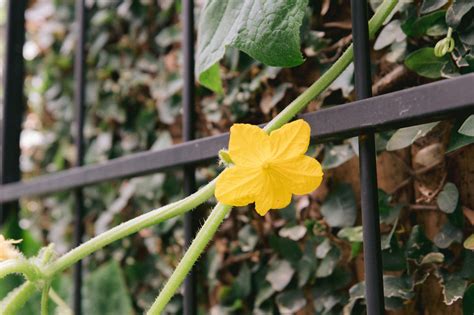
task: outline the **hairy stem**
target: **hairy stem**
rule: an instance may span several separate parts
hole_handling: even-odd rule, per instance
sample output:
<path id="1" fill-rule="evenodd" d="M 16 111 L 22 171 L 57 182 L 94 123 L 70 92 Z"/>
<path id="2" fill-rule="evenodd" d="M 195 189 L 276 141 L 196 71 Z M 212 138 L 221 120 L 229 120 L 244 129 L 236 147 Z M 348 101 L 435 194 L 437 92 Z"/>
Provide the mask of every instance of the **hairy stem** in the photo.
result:
<path id="1" fill-rule="evenodd" d="M 13 291 L 9 293 L 9 295 L 4 299 L 0 305 L 0 309 L 2 310 L 2 315 L 13 315 L 18 314 L 18 312 L 35 291 L 36 287 L 34 283 L 30 281 L 27 281 Z"/>
<path id="2" fill-rule="evenodd" d="M 53 262 L 44 269 L 44 273 L 49 277 L 65 269 L 81 259 L 94 252 L 113 242 L 136 232 L 142 229 L 156 224 L 171 218 L 182 214 L 198 206 L 206 201 L 213 195 L 215 186 L 215 179 L 197 192 L 182 200 L 141 215 L 117 226 L 95 237 L 79 246 Z"/>
<path id="3" fill-rule="evenodd" d="M 10 274 L 15 273 L 20 273 L 24 275 L 27 279 L 33 281 L 38 278 L 41 274 L 40 270 L 33 264 L 27 260 L 23 258 L 24 259 L 12 259 L 6 260 L 0 263 L 0 279 Z"/>
<path id="4" fill-rule="evenodd" d="M 150 309 L 147 313 L 149 315 L 155 315 L 160 314 L 182 283 L 186 276 L 209 242 L 226 216 L 233 207 L 218 203 L 211 213 L 198 233 L 178 265 Z"/>
<path id="5" fill-rule="evenodd" d="M 50 283 L 46 283 L 43 288 L 42 290 L 41 301 L 41 315 L 48 315 L 48 305 L 49 299 Z"/>
<path id="6" fill-rule="evenodd" d="M 61 314 L 64 315 L 73 315 L 73 312 L 67 303 L 57 294 L 53 288 L 50 288 L 49 293 L 49 295 L 52 301 L 60 308 L 62 312 Z"/>

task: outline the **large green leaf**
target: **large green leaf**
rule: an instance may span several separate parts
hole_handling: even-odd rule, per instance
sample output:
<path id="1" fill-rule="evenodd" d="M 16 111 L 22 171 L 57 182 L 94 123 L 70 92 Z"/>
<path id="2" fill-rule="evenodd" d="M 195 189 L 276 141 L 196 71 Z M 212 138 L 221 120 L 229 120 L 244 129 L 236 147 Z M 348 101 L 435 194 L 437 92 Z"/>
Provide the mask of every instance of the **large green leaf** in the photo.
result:
<path id="1" fill-rule="evenodd" d="M 448 10 L 446 16 L 446 21 L 449 26 L 455 28 L 457 28 L 464 16 L 473 8 L 474 8 L 474 2 L 471 0 L 454 0 L 452 5 Z"/>
<path id="2" fill-rule="evenodd" d="M 350 185 L 346 184 L 340 184 L 328 197 L 324 203 L 321 208 L 321 213 L 324 217 L 329 226 L 334 227 L 344 227 L 353 226 L 355 222 L 357 216 L 356 209 L 357 208 L 354 194 L 352 189 Z"/>
<path id="3" fill-rule="evenodd" d="M 448 55 L 441 57 L 436 57 L 434 54 L 434 48 L 430 47 L 426 47 L 415 51 L 409 55 L 405 61 L 405 65 L 411 70 L 422 76 L 433 79 L 441 78 L 441 72 L 443 68 L 450 60 Z"/>
<path id="4" fill-rule="evenodd" d="M 464 122 L 459 129 L 458 132 L 462 134 L 467 136 L 474 137 L 474 115 L 470 115 Z"/>
<path id="5" fill-rule="evenodd" d="M 132 306 L 130 298 L 121 269 L 117 262 L 113 261 L 103 266 L 102 266 L 90 274 L 85 281 L 84 304 L 85 314 L 94 315 L 109 315 L 121 314 L 125 315 L 129 314 L 133 314 Z"/>
<path id="6" fill-rule="evenodd" d="M 449 182 L 447 183 L 446 183 L 442 190 L 439 194 L 437 198 L 437 202 L 438 206 L 443 212 L 448 213 L 453 213 L 456 209 L 458 203 L 459 197 L 459 192 L 457 188 L 453 183 Z"/>
<path id="7" fill-rule="evenodd" d="M 273 66 L 289 67 L 301 64 L 303 60 L 300 50 L 300 29 L 307 4 L 307 0 L 208 0 L 202 12 L 198 32 L 198 45 L 196 71 L 200 83 L 216 92 L 222 92 L 222 86 L 219 75 L 218 61 L 223 58 L 227 46 L 236 47 L 256 59 L 268 65 Z"/>
<path id="8" fill-rule="evenodd" d="M 465 240 L 463 244 L 465 248 L 470 250 L 474 251 L 474 234 L 471 235 Z"/>
<path id="9" fill-rule="evenodd" d="M 387 143 L 386 149 L 389 151 L 398 150 L 407 147 L 413 143 L 418 139 L 424 136 L 436 126 L 439 122 L 429 123 L 410 127 L 402 128 L 395 132 Z"/>
<path id="10" fill-rule="evenodd" d="M 441 8 L 442 7 L 449 2 L 447 1 L 449 0 L 424 0 L 421 6 L 420 13 L 423 14 L 429 13 Z"/>

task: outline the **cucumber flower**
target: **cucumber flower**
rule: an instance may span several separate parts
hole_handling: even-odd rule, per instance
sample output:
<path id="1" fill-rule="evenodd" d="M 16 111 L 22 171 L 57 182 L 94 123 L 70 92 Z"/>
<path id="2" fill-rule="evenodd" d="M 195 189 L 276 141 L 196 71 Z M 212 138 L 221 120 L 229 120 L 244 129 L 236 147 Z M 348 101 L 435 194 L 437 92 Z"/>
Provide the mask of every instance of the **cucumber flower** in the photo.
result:
<path id="1" fill-rule="evenodd" d="M 20 255 L 20 253 L 13 245 L 21 242 L 21 240 L 6 240 L 3 235 L 0 234 L 0 261 L 18 258 Z"/>
<path id="2" fill-rule="evenodd" d="M 271 209 L 280 209 L 286 207 L 291 201 L 292 194 L 303 195 L 312 192 L 321 184 L 323 173 L 320 163 L 315 159 L 305 155 L 310 141 L 310 127 L 306 122 L 300 119 L 288 124 L 268 134 L 257 126 L 246 124 L 236 124 L 231 127 L 228 153 L 233 165 L 225 169 L 217 179 L 215 195 L 218 201 L 224 204 L 235 206 L 244 206 L 254 202 L 257 213 L 263 216 Z"/>

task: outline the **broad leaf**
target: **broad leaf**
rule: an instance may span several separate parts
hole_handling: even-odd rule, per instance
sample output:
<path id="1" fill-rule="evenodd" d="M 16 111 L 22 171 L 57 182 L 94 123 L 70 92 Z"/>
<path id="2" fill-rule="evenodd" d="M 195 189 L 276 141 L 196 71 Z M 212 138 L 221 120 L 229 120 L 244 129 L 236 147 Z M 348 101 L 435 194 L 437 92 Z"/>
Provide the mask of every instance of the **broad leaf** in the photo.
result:
<path id="1" fill-rule="evenodd" d="M 334 146 L 330 145 L 326 145 L 324 153 L 324 158 L 322 164 L 322 169 L 326 170 L 338 167 L 354 157 L 355 153 L 353 147 L 349 144 L 343 144 L 341 145 L 336 145 Z"/>
<path id="2" fill-rule="evenodd" d="M 327 199 L 323 204 L 321 208 L 321 213 L 330 227 L 344 227 L 353 226 L 355 222 L 357 215 L 356 210 L 356 203 L 354 194 L 352 189 L 350 185 L 346 184 L 341 184 L 329 195 Z"/>
<path id="3" fill-rule="evenodd" d="M 291 265 L 287 261 L 283 260 L 274 260 L 270 266 L 270 270 L 266 276 L 266 280 L 271 284 L 272 288 L 276 291 L 281 291 L 288 285 L 292 278 L 295 271 Z"/>
<path id="4" fill-rule="evenodd" d="M 463 244 L 465 248 L 470 250 L 474 251 L 474 234 L 473 234 L 467 238 L 464 242 Z"/>
<path id="5" fill-rule="evenodd" d="M 415 51 L 406 57 L 405 65 L 411 70 L 422 76 L 433 79 L 442 78 L 441 72 L 443 68 L 450 60 L 448 54 L 443 57 L 436 57 L 434 54 L 434 48 L 429 47 L 425 47 Z"/>
<path id="6" fill-rule="evenodd" d="M 289 290 L 291 291 L 286 291 L 279 294 L 276 298 L 276 302 L 279 310 L 281 314 L 293 314 L 297 312 L 303 308 L 306 304 L 306 299 L 302 291 L 298 290 Z"/>
<path id="7" fill-rule="evenodd" d="M 461 21 L 466 14 L 473 8 L 474 8 L 474 2 L 471 0 L 454 0 L 452 5 L 451 6 L 448 10 L 446 16 L 446 21 L 449 26 L 455 28 L 461 23 Z"/>
<path id="8" fill-rule="evenodd" d="M 300 29 L 307 4 L 307 0 L 208 0 L 202 12 L 198 32 L 198 43 L 196 72 L 200 83 L 216 92 L 222 92 L 218 63 L 223 57 L 227 46 L 236 47 L 256 59 L 268 65 L 273 66 L 289 67 L 301 64 L 303 60 L 300 50 Z"/>
<path id="9" fill-rule="evenodd" d="M 467 136 L 474 137 L 474 115 L 470 115 L 464 122 L 461 126 L 458 131 L 459 133 Z"/>
<path id="10" fill-rule="evenodd" d="M 452 305 L 456 301 L 462 298 L 467 285 L 467 281 L 463 279 L 457 274 L 443 274 L 442 279 L 442 284 L 444 299 L 444 303 L 447 305 Z"/>
<path id="11" fill-rule="evenodd" d="M 448 213 L 453 213 L 456 209 L 458 203 L 459 197 L 459 192 L 456 186 L 452 183 L 448 182 L 449 183 L 446 183 L 442 190 L 439 194 L 437 198 L 437 202 L 438 206 L 443 212 Z"/>
<path id="12" fill-rule="evenodd" d="M 400 129 L 395 132 L 387 143 L 386 150 L 391 151 L 398 150 L 409 146 L 415 142 L 419 138 L 423 137 L 436 126 L 438 122 L 431 123 L 409 127 Z"/>
<path id="13" fill-rule="evenodd" d="M 461 148 L 462 148 L 472 143 L 474 143 L 474 137 L 464 135 L 459 133 L 460 132 L 453 131 L 451 134 L 450 140 L 448 146 L 445 153 L 449 153 Z"/>
<path id="14" fill-rule="evenodd" d="M 461 230 L 450 223 L 448 221 L 447 223 L 443 225 L 443 226 L 436 236 L 434 237 L 433 241 L 436 246 L 442 249 L 448 248 L 452 243 L 456 242 L 461 243 L 463 235 L 462 230 Z"/>
<path id="15" fill-rule="evenodd" d="M 95 315 L 132 314 L 133 312 L 129 293 L 126 286 L 123 274 L 117 262 L 113 261 L 92 272 L 86 279 L 84 291 L 85 294 L 84 303 L 85 314 Z"/>
<path id="16" fill-rule="evenodd" d="M 375 42 L 374 47 L 375 50 L 380 50 L 390 45 L 395 42 L 401 42 L 406 38 L 406 34 L 402 31 L 401 26 L 400 20 L 393 20 L 382 29 Z"/>
<path id="17" fill-rule="evenodd" d="M 422 14 L 426 14 L 434 11 L 439 9 L 449 2 L 449 0 L 424 0 L 421 7 L 420 12 Z"/>

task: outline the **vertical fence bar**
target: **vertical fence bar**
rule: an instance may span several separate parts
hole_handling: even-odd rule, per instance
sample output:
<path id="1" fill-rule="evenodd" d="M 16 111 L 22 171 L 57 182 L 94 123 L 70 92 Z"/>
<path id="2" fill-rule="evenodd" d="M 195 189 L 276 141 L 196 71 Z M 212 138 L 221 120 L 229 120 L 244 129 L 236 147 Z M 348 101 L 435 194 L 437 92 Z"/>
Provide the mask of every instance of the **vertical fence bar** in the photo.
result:
<path id="1" fill-rule="evenodd" d="M 20 169 L 19 164 L 20 152 L 20 148 L 19 144 L 22 120 L 24 111 L 24 96 L 23 92 L 24 82 L 24 70 L 23 47 L 25 39 L 25 20 L 26 0 L 9 0 L 7 6 L 6 44 L 3 85 L 4 91 L 4 100 L 0 117 L 0 185 L 13 182 L 19 181 L 20 177 Z M 0 205 L 0 225 L 4 222 L 8 215 L 17 226 L 11 229 L 12 234 L 19 233 L 18 220 L 14 217 L 18 215 L 18 202 L 13 202 Z M 20 235 L 9 235 L 9 237 L 16 238 L 20 237 Z"/>
<path id="2" fill-rule="evenodd" d="M 182 12 L 183 34 L 182 44 L 183 50 L 183 117 L 183 141 L 189 141 L 194 139 L 195 135 L 195 111 L 194 107 L 195 103 L 194 79 L 194 4 L 193 0 L 182 0 Z M 197 300 L 196 277 L 195 266 L 186 278 L 184 286 L 184 315 L 193 315 L 197 314 Z M 185 248 L 188 248 L 196 234 L 198 217 L 196 211 L 185 213 L 184 221 L 185 237 Z M 184 167 L 184 191 L 185 195 L 191 194 L 196 190 L 195 175 L 195 167 L 191 165 Z"/>
<path id="3" fill-rule="evenodd" d="M 85 38 L 86 34 L 85 11 L 85 5 L 84 0 L 76 0 L 75 11 L 76 35 L 77 33 L 75 52 L 74 72 L 75 86 L 74 102 L 75 112 L 74 130 L 76 153 L 76 166 L 82 166 L 84 154 L 84 137 L 83 133 L 84 119 L 85 68 Z M 83 223 L 84 207 L 82 189 L 79 188 L 74 191 L 75 199 L 74 241 L 75 246 L 81 245 L 84 230 Z M 82 285 L 82 263 L 80 260 L 74 267 L 73 307 L 75 315 L 80 315 L 82 312 L 82 297 L 81 293 Z"/>
<path id="4" fill-rule="evenodd" d="M 380 231 L 377 185 L 376 156 L 374 136 L 374 132 L 369 132 L 359 137 L 359 148 L 361 192 L 361 201 L 363 225 L 364 262 L 365 272 L 367 315 L 380 315 L 384 313 L 383 272 L 381 254 Z M 371 71 L 367 11 L 368 9 L 366 0 L 351 0 L 352 16 L 352 24 L 354 48 L 355 83 L 356 94 L 358 99 L 362 99 L 371 97 Z"/>

